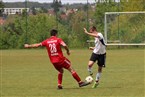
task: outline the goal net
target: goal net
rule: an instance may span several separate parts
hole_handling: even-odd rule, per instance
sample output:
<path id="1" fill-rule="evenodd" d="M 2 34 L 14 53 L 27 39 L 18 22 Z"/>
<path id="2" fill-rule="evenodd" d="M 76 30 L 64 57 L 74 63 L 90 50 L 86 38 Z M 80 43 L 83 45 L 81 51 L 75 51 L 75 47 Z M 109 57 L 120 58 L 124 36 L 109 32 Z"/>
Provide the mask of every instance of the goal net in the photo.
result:
<path id="1" fill-rule="evenodd" d="M 145 11 L 140 11 L 142 12 L 106 12 L 105 15 L 104 19 L 105 24 L 104 31 L 104 35 L 106 42 L 107 45 L 145 45 Z"/>

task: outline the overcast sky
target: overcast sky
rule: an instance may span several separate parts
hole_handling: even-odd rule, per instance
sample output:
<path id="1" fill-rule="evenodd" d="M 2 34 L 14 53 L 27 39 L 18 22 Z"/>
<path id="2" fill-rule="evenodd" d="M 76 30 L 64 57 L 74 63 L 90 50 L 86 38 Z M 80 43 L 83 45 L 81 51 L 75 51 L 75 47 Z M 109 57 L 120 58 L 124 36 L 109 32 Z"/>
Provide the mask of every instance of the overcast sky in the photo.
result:
<path id="1" fill-rule="evenodd" d="M 64 3 L 87 3 L 87 0 L 61 0 L 63 4 Z M 53 2 L 53 0 L 27 0 L 29 1 L 42 2 L 40 3 L 49 2 Z M 3 2 L 15 2 L 19 1 L 20 2 L 24 2 L 26 0 L 3 0 Z M 88 0 L 89 3 L 95 3 L 95 0 Z"/>

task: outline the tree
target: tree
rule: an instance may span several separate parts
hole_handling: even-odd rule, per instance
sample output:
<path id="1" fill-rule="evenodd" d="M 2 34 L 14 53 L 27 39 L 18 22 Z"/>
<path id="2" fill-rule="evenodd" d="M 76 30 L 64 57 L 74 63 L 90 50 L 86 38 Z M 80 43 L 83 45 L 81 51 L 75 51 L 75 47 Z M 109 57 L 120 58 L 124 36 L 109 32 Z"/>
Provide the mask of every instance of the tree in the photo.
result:
<path id="1" fill-rule="evenodd" d="M 4 15 L 3 14 L 4 8 L 3 10 L 4 6 L 4 5 L 2 1 L 0 1 L 0 16 Z"/>
<path id="2" fill-rule="evenodd" d="M 55 14 L 56 13 L 58 12 L 60 7 L 62 7 L 61 1 L 55 0 L 53 0 L 53 2 L 51 6 L 54 10 Z"/>
<path id="3" fill-rule="evenodd" d="M 40 9 L 40 13 L 48 13 L 48 10 L 46 8 L 42 7 Z"/>
<path id="4" fill-rule="evenodd" d="M 96 10 L 95 15 L 96 19 L 95 17 L 96 23 L 98 30 L 103 31 L 104 29 L 104 16 L 105 12 L 109 12 L 113 11 L 111 12 L 116 11 L 114 12 L 118 11 L 118 3 L 114 2 L 111 2 L 111 0 L 109 2 L 97 3 L 96 6 Z"/>
<path id="5" fill-rule="evenodd" d="M 30 9 L 32 10 L 32 14 L 35 15 L 37 14 L 37 12 L 34 6 Z"/>
<path id="6" fill-rule="evenodd" d="M 58 16 L 59 8 L 62 7 L 61 1 L 59 0 L 60 1 L 56 0 L 53 0 L 53 2 L 51 6 L 54 10 L 56 17 L 56 25 L 58 30 L 58 23 L 59 19 Z"/>
<path id="7" fill-rule="evenodd" d="M 143 0 L 128 0 L 128 2 L 121 2 L 121 4 L 120 4 L 124 12 L 125 11 L 144 11 L 145 10 L 144 6 L 145 8 L 145 1 Z"/>
<path id="8" fill-rule="evenodd" d="M 110 36 L 110 39 L 115 40 L 115 39 L 118 40 L 119 38 L 120 42 L 129 43 L 143 43 L 144 41 L 144 34 L 145 16 L 144 14 L 120 14 L 119 17 L 119 22 L 117 18 L 116 18 L 112 21 L 113 22 L 109 24 L 110 26 L 109 28 L 110 32 L 109 30 L 110 34 L 109 32 Z M 144 9 L 144 4 L 142 0 L 137 1 L 133 1 L 129 0 L 129 2 L 122 2 L 120 3 L 120 7 L 122 11 L 143 11 Z M 119 23 L 119 27 L 118 29 L 118 25 Z"/>

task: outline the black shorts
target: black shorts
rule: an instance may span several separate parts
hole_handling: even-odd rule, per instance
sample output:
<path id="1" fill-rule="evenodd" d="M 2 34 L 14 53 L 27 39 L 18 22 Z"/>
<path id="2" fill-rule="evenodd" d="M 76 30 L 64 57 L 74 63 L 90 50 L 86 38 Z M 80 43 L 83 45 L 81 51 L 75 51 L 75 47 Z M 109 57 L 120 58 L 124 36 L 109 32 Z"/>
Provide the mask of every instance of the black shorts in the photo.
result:
<path id="1" fill-rule="evenodd" d="M 98 61 L 97 65 L 98 63 L 98 66 L 103 67 L 105 67 L 106 57 L 106 53 L 104 54 L 98 54 L 92 53 L 91 58 L 90 56 L 90 61 L 96 62 L 97 61 Z"/>

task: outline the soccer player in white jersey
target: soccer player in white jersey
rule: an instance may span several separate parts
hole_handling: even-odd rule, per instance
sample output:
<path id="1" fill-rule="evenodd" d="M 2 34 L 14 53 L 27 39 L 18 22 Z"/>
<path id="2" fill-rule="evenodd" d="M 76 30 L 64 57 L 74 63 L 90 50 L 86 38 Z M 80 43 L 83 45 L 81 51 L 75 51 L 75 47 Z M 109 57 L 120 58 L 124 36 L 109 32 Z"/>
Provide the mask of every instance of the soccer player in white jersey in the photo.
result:
<path id="1" fill-rule="evenodd" d="M 94 74 L 92 72 L 92 67 L 93 65 L 97 60 L 98 64 L 97 62 L 98 66 L 98 71 L 96 75 L 96 79 L 93 86 L 92 87 L 92 88 L 96 88 L 99 84 L 100 76 L 101 78 L 102 68 L 105 67 L 106 53 L 106 47 L 103 35 L 99 32 L 97 30 L 95 26 L 92 26 L 89 31 L 89 32 L 85 29 L 87 28 L 84 28 L 84 32 L 89 35 L 95 38 L 95 47 L 89 47 L 90 50 L 93 50 L 92 54 L 88 63 L 88 70 L 90 75 Z"/>

